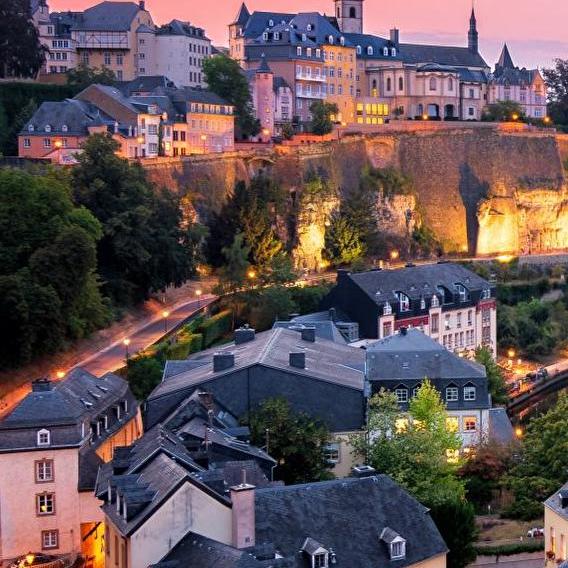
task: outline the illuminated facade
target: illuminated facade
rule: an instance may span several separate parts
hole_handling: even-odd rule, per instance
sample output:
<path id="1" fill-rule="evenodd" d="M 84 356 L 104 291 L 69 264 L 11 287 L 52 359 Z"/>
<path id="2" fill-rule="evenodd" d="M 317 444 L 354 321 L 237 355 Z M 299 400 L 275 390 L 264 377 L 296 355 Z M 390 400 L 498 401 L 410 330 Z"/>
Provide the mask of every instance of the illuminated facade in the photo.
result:
<path id="1" fill-rule="evenodd" d="M 110 459 L 115 448 L 129 445 L 142 435 L 142 423 L 138 406 L 125 381 L 110 373 L 98 379 L 81 369 L 74 369 L 66 379 L 56 384 L 43 380 L 33 382 L 33 389 L 8 416 L 0 422 L 0 562 L 19 558 L 29 553 L 53 554 L 57 556 L 83 554 L 87 564 L 97 568 L 104 566 L 104 517 L 93 491 L 99 466 Z"/>

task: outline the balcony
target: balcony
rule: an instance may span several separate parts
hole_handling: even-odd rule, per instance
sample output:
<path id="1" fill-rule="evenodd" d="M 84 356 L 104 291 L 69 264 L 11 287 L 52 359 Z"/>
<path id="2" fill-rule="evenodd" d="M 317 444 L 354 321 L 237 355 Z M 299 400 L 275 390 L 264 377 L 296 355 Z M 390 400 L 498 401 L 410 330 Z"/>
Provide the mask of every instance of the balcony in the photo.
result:
<path id="1" fill-rule="evenodd" d="M 296 93 L 296 97 L 302 98 L 313 99 L 324 99 L 326 98 L 326 94 L 322 93 L 321 91 L 317 93 L 312 92 L 298 91 Z"/>
<path id="2" fill-rule="evenodd" d="M 296 72 L 296 80 L 325 83 L 327 78 L 321 75 L 317 75 L 301 73 Z"/>
<path id="3" fill-rule="evenodd" d="M 87 32 L 73 32 L 72 39 L 77 42 L 75 46 L 79 49 L 122 49 L 126 50 L 130 49 L 129 39 L 127 34 L 123 32 Z"/>

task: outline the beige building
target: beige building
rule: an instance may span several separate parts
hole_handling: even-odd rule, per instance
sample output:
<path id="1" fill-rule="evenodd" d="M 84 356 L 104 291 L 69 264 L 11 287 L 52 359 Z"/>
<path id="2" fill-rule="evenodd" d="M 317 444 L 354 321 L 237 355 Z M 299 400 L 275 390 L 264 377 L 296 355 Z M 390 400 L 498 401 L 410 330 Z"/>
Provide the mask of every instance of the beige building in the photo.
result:
<path id="1" fill-rule="evenodd" d="M 99 568 L 104 565 L 104 518 L 100 510 L 100 503 L 93 493 L 99 465 L 110 459 L 115 448 L 129 445 L 142 435 L 142 423 L 138 406 L 125 381 L 110 373 L 99 379 L 80 369 L 74 369 L 66 379 L 56 384 L 44 379 L 34 382 L 32 390 L 14 410 L 0 422 L 0 561 L 9 561 L 21 558 L 30 552 L 72 557 L 82 553 L 88 566 Z"/>
<path id="2" fill-rule="evenodd" d="M 546 568 L 555 567 L 568 559 L 568 483 L 544 502 L 545 524 L 545 550 Z"/>

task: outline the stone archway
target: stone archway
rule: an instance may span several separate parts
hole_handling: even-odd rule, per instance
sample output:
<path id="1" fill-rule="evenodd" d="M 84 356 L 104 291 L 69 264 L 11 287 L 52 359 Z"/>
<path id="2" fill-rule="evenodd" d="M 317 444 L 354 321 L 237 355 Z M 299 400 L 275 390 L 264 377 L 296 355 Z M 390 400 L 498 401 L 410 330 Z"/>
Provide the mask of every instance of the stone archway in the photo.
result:
<path id="1" fill-rule="evenodd" d="M 446 104 L 444 108 L 444 120 L 452 120 L 456 118 L 455 107 L 453 104 Z"/>

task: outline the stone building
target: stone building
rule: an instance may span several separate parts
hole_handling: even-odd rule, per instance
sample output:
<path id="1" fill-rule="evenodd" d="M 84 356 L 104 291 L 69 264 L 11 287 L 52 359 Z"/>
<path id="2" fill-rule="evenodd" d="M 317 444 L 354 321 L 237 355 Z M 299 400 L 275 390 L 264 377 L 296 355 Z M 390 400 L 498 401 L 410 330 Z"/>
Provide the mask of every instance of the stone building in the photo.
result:
<path id="1" fill-rule="evenodd" d="M 99 466 L 110 460 L 115 449 L 129 445 L 142 435 L 142 423 L 138 405 L 124 380 L 111 373 L 98 378 L 81 369 L 75 369 L 62 381 L 55 384 L 47 380 L 34 381 L 32 390 L 0 424 L 0 562 L 18 559 L 30 552 L 57 555 L 83 554 L 88 565 L 98 568 L 104 567 L 104 517 L 94 491 Z"/>
<path id="2" fill-rule="evenodd" d="M 482 346 L 486 346 L 496 356 L 496 313 L 495 286 L 464 267 L 451 263 L 440 263 L 389 270 L 376 270 L 360 273 L 352 273 L 342 270 L 338 271 L 337 283 L 322 303 L 323 309 L 335 308 L 345 314 L 358 324 L 363 337 L 381 339 L 392 335 L 402 328 L 418 328 L 452 352 L 467 354 Z"/>
<path id="3" fill-rule="evenodd" d="M 547 115 L 546 85 L 539 69 L 521 69 L 514 64 L 508 48 L 505 44 L 490 81 L 489 94 L 489 103 L 495 103 L 499 101 L 513 101 L 518 103 L 523 109 L 528 118 L 537 119 L 544 119 Z"/>

